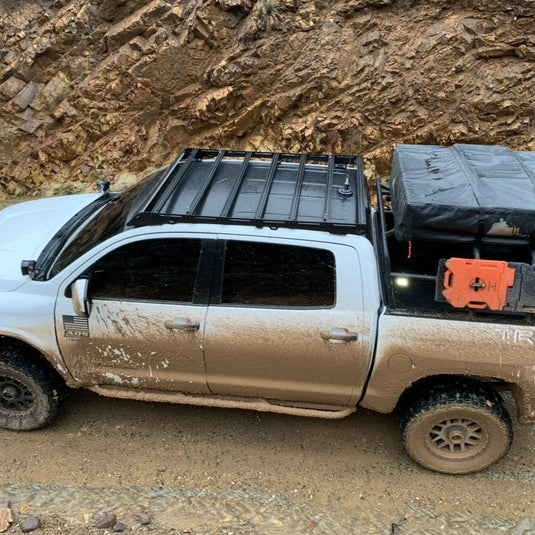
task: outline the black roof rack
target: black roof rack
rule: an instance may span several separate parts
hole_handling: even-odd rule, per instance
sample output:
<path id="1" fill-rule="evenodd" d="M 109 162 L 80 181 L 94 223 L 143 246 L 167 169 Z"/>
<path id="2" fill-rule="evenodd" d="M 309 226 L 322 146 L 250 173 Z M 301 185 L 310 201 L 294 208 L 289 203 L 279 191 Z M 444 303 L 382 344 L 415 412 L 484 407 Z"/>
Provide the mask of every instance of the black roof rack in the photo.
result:
<path id="1" fill-rule="evenodd" d="M 342 233 L 365 233 L 369 208 L 369 193 L 363 171 L 362 156 L 321 155 L 200 149 L 190 148 L 184 151 L 166 170 L 154 191 L 127 225 L 138 226 L 182 222 L 211 222 L 260 226 L 302 228 Z"/>

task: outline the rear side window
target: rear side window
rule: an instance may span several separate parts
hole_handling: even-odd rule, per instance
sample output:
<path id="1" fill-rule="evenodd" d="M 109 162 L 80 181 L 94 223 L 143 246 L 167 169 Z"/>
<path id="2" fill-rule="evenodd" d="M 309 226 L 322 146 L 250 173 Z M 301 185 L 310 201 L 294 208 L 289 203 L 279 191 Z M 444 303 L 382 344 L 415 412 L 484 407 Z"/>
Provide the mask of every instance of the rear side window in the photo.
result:
<path id="1" fill-rule="evenodd" d="M 332 252 L 323 249 L 275 244 L 232 241 L 227 241 L 222 290 L 222 304 L 228 304 L 289 307 L 334 307 L 336 293 L 335 260 Z"/>
<path id="2" fill-rule="evenodd" d="M 120 299 L 181 302 L 192 303 L 202 241 L 191 239 L 155 239 L 135 242 L 120 247 L 102 258 L 95 264 L 91 281 L 91 296 L 96 299 Z"/>

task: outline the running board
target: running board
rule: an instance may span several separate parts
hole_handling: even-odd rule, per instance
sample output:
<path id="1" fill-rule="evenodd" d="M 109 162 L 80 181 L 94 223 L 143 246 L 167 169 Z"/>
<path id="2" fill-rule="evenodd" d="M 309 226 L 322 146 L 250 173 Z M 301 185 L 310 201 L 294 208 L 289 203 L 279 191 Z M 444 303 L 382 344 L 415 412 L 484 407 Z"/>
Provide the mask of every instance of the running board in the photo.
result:
<path id="1" fill-rule="evenodd" d="M 273 403 L 261 398 L 238 398 L 218 396 L 207 396 L 168 392 L 135 390 L 110 386 L 100 386 L 91 386 L 89 390 L 104 396 L 143 401 L 152 401 L 212 407 L 255 410 L 261 412 L 269 412 L 299 416 L 323 418 L 328 419 L 341 419 L 355 412 L 357 407 L 346 407 L 323 405 L 315 405 L 315 408 L 307 408 L 303 406 L 294 406 L 302 403 L 296 402 L 292 405 L 283 405 L 278 401 Z"/>

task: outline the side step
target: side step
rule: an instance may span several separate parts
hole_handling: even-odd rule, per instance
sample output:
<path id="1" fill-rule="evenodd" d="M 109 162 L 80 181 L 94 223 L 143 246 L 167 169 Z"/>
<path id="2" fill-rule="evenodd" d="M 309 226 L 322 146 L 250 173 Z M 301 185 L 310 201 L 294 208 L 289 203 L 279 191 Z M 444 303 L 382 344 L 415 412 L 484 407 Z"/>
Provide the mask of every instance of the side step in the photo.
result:
<path id="1" fill-rule="evenodd" d="M 298 402 L 287 402 L 289 405 L 281 405 L 280 402 L 273 403 L 261 398 L 251 398 L 216 396 L 207 396 L 170 392 L 131 389 L 112 386 L 101 385 L 88 388 L 98 394 L 110 397 L 143 401 L 152 401 L 212 407 L 255 410 L 261 412 L 268 412 L 300 416 L 330 419 L 340 419 L 350 415 L 356 411 L 356 407 L 348 407 L 321 405 L 310 408 L 303 406 Z"/>

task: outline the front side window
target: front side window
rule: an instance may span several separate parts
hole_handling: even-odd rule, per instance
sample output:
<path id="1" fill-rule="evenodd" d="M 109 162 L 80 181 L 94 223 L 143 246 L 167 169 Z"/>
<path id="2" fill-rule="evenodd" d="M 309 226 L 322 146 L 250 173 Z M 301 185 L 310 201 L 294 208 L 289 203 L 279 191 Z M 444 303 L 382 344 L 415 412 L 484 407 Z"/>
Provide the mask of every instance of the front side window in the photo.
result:
<path id="1" fill-rule="evenodd" d="M 201 241 L 196 239 L 154 239 L 139 241 L 122 246 L 100 259 L 94 266 L 91 281 L 91 294 L 93 299 L 166 301 L 192 303 L 194 296 L 194 291 L 201 246 Z"/>
<path id="2" fill-rule="evenodd" d="M 335 260 L 332 252 L 324 249 L 276 244 L 233 241 L 228 241 L 226 247 L 221 300 L 223 304 L 290 307 L 334 307 L 336 293 Z"/>

